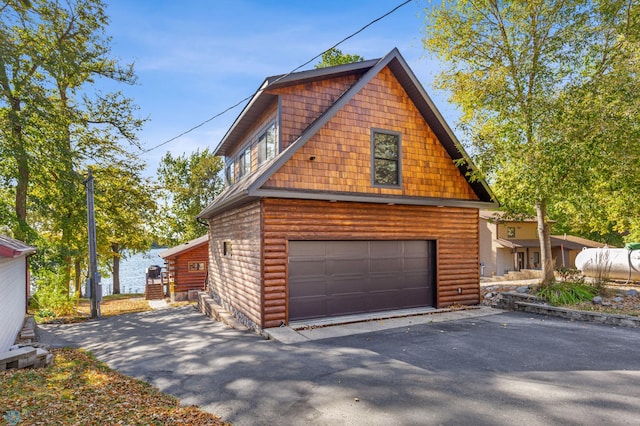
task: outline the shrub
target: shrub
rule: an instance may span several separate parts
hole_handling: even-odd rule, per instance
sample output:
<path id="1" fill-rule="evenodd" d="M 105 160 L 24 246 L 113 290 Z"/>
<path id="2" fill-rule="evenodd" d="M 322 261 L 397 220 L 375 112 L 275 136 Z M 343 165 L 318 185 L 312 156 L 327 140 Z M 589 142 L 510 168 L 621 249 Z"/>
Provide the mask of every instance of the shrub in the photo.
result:
<path id="1" fill-rule="evenodd" d="M 68 287 L 63 275 L 52 271 L 46 271 L 42 270 L 39 274 L 40 275 L 36 280 L 36 290 L 33 297 L 36 309 L 36 316 L 43 318 L 48 318 L 73 314 L 75 311 L 75 299 L 68 294 Z"/>
<path id="2" fill-rule="evenodd" d="M 598 293 L 596 288 L 581 282 L 557 282 L 541 287 L 538 291 L 538 296 L 545 300 L 552 305 L 566 305 L 575 304 L 591 300 Z"/>

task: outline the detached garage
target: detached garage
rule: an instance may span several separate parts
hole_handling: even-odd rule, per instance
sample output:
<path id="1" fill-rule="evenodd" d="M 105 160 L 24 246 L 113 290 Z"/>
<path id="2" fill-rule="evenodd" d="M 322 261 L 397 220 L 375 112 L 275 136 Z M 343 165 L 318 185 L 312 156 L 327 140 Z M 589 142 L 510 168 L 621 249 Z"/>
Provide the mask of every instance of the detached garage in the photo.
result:
<path id="1" fill-rule="evenodd" d="M 490 190 L 484 181 L 472 179 L 473 164 L 398 51 L 394 49 L 383 58 L 267 78 L 246 106 L 215 150 L 215 154 L 225 157 L 226 189 L 197 217 L 209 225 L 209 253 L 207 293 L 254 330 L 285 325 L 293 321 L 411 308 L 477 304 L 480 300 L 479 271 L 479 209 L 497 207 Z"/>

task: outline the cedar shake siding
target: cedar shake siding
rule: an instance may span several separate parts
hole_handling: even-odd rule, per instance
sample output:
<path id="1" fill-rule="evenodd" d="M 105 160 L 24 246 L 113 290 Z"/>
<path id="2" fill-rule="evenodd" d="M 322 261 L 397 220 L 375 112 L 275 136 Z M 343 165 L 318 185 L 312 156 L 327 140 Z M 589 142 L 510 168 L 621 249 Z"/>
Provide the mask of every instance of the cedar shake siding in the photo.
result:
<path id="1" fill-rule="evenodd" d="M 357 80 L 357 76 L 353 75 L 334 79 L 296 85 L 271 91 L 269 92 L 280 95 L 281 111 L 282 120 L 281 125 L 281 148 L 284 149 L 300 136 L 305 129 L 323 113 Z"/>
<path id="2" fill-rule="evenodd" d="M 444 307 L 455 304 L 467 305 L 476 304 L 480 302 L 478 236 L 478 211 L 474 209 L 418 206 L 391 206 L 384 204 L 271 199 L 264 199 L 262 204 L 264 233 L 264 308 L 265 314 L 263 328 L 274 327 L 287 322 L 287 276 L 288 242 L 292 240 L 436 240 L 436 307 Z"/>
<path id="3" fill-rule="evenodd" d="M 254 324 L 258 325 L 262 324 L 261 245 L 260 234 L 260 202 L 253 202 L 217 216 L 209 221 L 210 254 L 208 287 L 214 297 L 232 312 L 250 325 Z M 226 242 L 227 254 L 224 253 Z"/>
<path id="4" fill-rule="evenodd" d="M 389 69 L 386 68 L 357 94 L 281 168 L 262 187 L 271 189 L 278 188 L 285 189 L 377 194 L 416 197 L 448 198 L 478 200 L 477 196 L 430 128 Z M 398 188 L 376 187 L 371 185 L 371 129 L 390 130 L 401 134 L 402 185 Z"/>

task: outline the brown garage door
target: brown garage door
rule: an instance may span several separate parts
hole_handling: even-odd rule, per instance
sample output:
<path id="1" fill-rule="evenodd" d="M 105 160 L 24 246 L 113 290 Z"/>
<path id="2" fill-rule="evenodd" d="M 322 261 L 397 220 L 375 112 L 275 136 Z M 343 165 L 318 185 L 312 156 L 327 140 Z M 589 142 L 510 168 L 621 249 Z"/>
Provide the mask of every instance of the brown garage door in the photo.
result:
<path id="1" fill-rule="evenodd" d="M 289 320 L 316 318 L 414 307 L 433 306 L 435 285 L 435 241 L 289 241 Z"/>

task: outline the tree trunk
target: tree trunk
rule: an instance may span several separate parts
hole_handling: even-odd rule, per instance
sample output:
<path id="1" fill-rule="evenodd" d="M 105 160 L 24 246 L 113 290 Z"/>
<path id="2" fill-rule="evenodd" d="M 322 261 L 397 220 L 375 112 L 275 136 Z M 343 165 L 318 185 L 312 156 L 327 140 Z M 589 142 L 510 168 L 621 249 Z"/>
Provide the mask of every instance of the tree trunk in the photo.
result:
<path id="1" fill-rule="evenodd" d="M 536 201 L 536 208 L 538 232 L 541 254 L 542 278 L 541 285 L 547 285 L 555 281 L 553 260 L 552 256 L 550 234 L 550 229 L 548 224 L 546 221 L 546 201 L 542 200 Z"/>
<path id="2" fill-rule="evenodd" d="M 80 261 L 76 259 L 74 263 L 75 273 L 74 279 L 75 289 L 75 294 L 79 296 L 80 294 L 81 296 L 81 263 Z"/>
<path id="3" fill-rule="evenodd" d="M 24 145 L 23 128 L 20 122 L 21 106 L 21 100 L 12 97 L 11 104 L 11 111 L 9 115 L 11 122 L 11 136 L 13 140 L 14 148 L 14 154 L 16 159 L 18 172 L 16 182 L 15 205 L 15 212 L 18 224 L 17 229 L 13 230 L 16 239 L 28 242 L 27 207 L 27 198 L 30 174 L 29 165 L 29 159 Z"/>
<path id="4" fill-rule="evenodd" d="M 120 279 L 119 275 L 120 263 L 119 244 L 113 242 L 111 247 L 114 254 L 113 257 L 113 266 L 112 270 L 113 284 L 112 294 L 120 294 Z"/>

